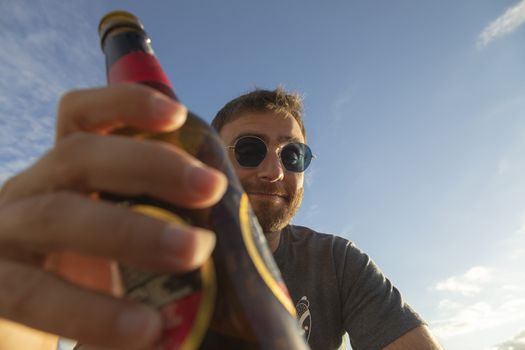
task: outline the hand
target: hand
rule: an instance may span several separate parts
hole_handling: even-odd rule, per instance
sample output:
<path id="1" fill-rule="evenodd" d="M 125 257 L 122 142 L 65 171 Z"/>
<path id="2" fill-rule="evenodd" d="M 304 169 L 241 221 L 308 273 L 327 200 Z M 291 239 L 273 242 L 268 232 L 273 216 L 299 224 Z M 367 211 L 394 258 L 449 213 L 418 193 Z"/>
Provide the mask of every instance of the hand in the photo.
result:
<path id="1" fill-rule="evenodd" d="M 148 140 L 139 140 L 109 134 L 115 129 L 127 126 L 154 131 L 169 131 L 179 128 L 185 121 L 187 109 L 151 89 L 137 84 L 122 84 L 103 88 L 70 92 L 63 96 L 59 105 L 55 147 L 28 169 L 7 181 L 0 191 L 0 316 L 35 328 L 98 346 L 129 348 L 142 348 L 150 346 L 158 340 L 161 332 L 161 317 L 156 310 L 91 289 L 110 291 L 112 260 L 144 268 L 178 272 L 191 270 L 203 264 L 213 249 L 215 241 L 213 233 L 199 228 L 170 224 L 97 199 L 92 194 L 98 192 L 108 192 L 131 196 L 144 194 L 190 208 L 208 207 L 221 198 L 226 188 L 226 179 L 221 173 L 204 165 L 181 150 L 170 145 Z M 45 268 L 46 264 L 56 267 L 60 256 L 71 256 L 76 258 L 61 260 L 69 262 L 65 269 L 83 278 L 84 287 L 70 282 Z"/>

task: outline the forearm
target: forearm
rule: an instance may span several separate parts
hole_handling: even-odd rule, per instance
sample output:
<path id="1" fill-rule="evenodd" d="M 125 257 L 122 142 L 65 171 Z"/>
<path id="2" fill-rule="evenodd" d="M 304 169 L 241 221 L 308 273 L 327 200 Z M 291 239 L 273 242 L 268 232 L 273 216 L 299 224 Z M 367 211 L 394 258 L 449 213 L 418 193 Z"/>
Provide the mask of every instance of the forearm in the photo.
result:
<path id="1" fill-rule="evenodd" d="M 420 326 L 406 333 L 389 344 L 382 350 L 443 350 L 436 339 L 431 333 L 427 326 Z"/>

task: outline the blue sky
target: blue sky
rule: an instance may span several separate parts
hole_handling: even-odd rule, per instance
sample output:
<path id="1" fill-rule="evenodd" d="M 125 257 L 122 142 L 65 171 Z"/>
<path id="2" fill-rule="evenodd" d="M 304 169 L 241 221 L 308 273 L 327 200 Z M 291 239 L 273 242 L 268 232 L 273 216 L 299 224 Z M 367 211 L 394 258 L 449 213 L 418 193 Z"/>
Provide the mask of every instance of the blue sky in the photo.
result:
<path id="1" fill-rule="evenodd" d="M 525 349 L 525 159 L 525 25 L 525 0 L 501 1 L 476 0 L 427 2 L 415 1 L 265 1 L 165 1 L 147 2 L 117 1 L 78 1 L 74 2 L 5 0 L 0 3 L 0 182 L 27 166 L 51 147 L 57 98 L 68 89 L 103 85 L 105 80 L 103 58 L 98 45 L 96 27 L 101 16 L 111 9 L 127 9 L 141 17 L 153 40 L 153 46 L 182 100 L 208 122 L 226 101 L 254 87 L 273 88 L 280 84 L 305 96 L 305 118 L 309 142 L 318 157 L 308 171 L 304 204 L 294 222 L 346 237 L 368 252 L 427 321 L 447 349 Z"/>

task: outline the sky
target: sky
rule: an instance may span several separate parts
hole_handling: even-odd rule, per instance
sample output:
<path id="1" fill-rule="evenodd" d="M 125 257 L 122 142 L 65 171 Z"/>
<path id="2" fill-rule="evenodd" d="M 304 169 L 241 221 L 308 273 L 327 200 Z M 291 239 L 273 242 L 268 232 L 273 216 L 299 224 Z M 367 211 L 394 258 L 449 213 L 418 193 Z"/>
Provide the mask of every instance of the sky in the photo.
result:
<path id="1" fill-rule="evenodd" d="M 303 95 L 308 141 L 317 157 L 306 174 L 305 200 L 293 222 L 350 239 L 371 256 L 425 320 L 446 349 L 525 350 L 525 157 L 525 0 L 397 1 L 224 0 L 164 1 L 57 1 L 1 0 L 0 13 L 0 183 L 28 166 L 52 147 L 56 107 L 61 94 L 69 90 L 105 85 L 104 60 L 98 43 L 97 26 L 101 17 L 110 10 L 123 9 L 133 12 L 143 20 L 156 53 L 184 104 L 209 122 L 227 100 L 257 87 L 272 89 L 279 85 Z"/>

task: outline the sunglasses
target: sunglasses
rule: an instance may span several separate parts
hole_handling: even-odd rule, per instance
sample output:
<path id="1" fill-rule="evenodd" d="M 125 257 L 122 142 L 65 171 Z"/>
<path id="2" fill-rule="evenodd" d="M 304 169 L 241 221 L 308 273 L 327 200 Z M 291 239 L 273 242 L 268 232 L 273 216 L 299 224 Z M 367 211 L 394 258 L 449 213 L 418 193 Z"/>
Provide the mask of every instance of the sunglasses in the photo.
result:
<path id="1" fill-rule="evenodd" d="M 268 153 L 268 148 L 265 142 L 261 138 L 254 136 L 243 136 L 236 140 L 233 146 L 227 146 L 226 148 L 234 150 L 235 157 L 239 165 L 246 168 L 254 168 L 260 165 Z M 299 173 L 305 171 L 314 157 L 311 150 L 308 145 L 301 143 L 293 142 L 285 145 L 279 149 L 279 155 L 284 168 L 289 171 Z"/>

